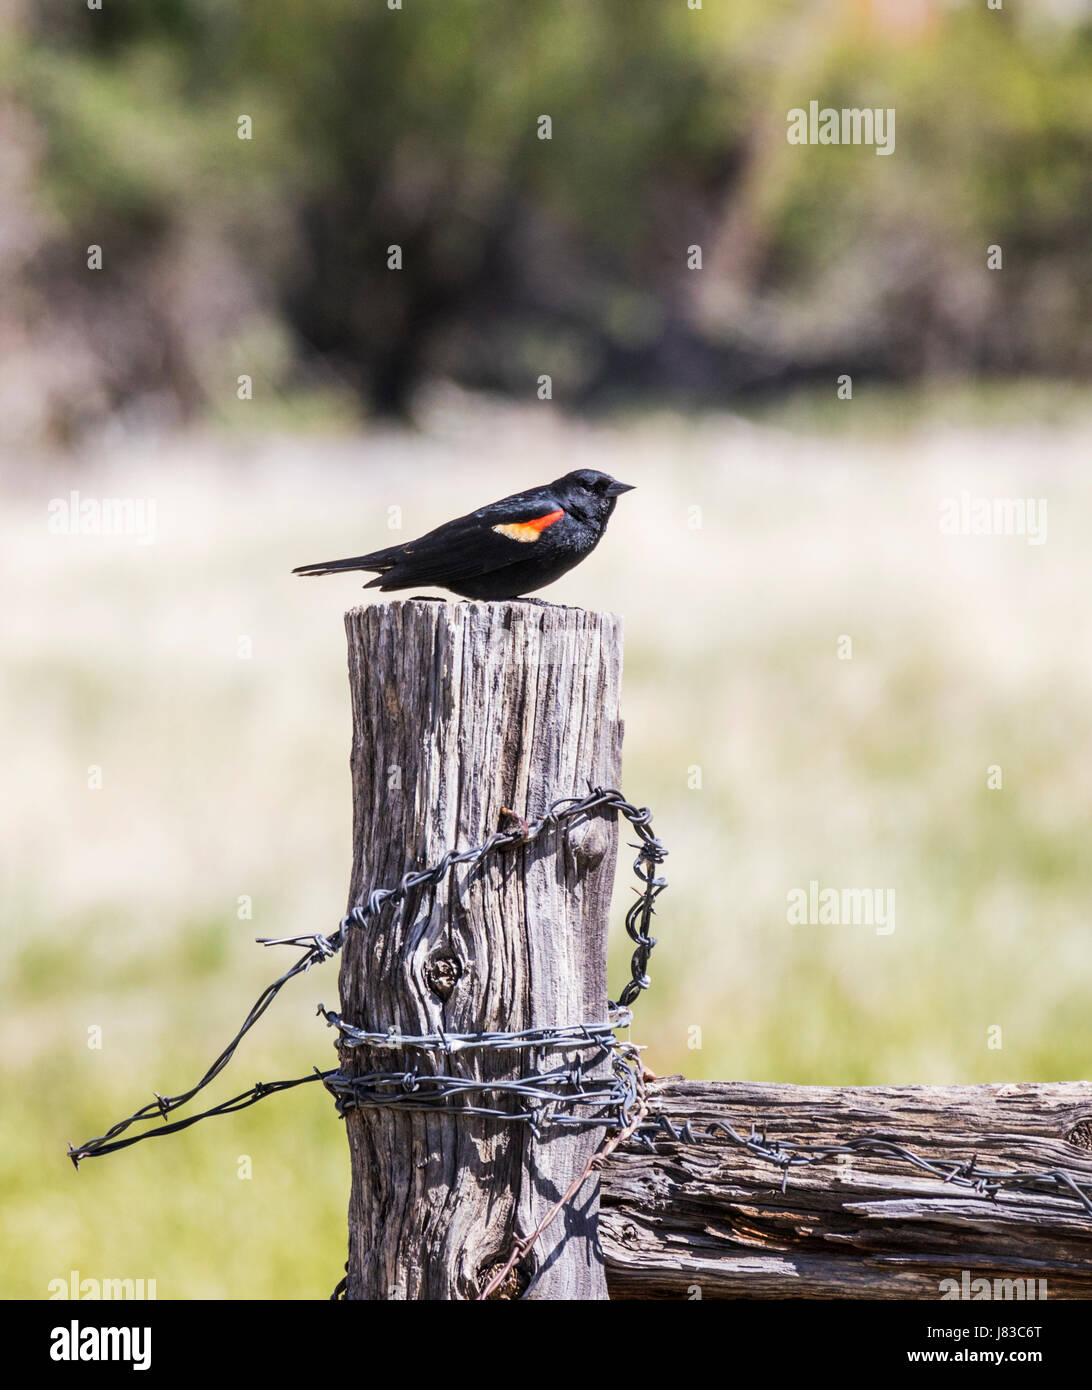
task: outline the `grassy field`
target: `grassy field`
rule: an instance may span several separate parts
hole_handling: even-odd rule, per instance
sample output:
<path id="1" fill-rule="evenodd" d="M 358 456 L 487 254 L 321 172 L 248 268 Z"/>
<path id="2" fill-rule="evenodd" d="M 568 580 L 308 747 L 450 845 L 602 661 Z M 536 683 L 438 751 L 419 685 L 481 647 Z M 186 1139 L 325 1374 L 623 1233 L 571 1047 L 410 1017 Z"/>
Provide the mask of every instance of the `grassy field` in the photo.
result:
<path id="1" fill-rule="evenodd" d="M 817 411 L 806 402 L 756 420 L 643 414 L 594 424 L 437 393 L 417 431 L 289 435 L 227 431 L 164 439 L 118 437 L 7 473 L 3 516 L 6 790 L 2 803 L 4 1152 L 0 1158 L 2 1294 L 40 1298 L 56 1277 L 155 1278 L 159 1297 L 325 1297 L 344 1263 L 348 1162 L 338 1120 L 317 1086 L 72 1171 L 63 1151 L 160 1092 L 180 1091 L 204 1070 L 279 963 L 252 938 L 332 927 L 343 909 L 350 865 L 349 720 L 341 611 L 360 599 L 359 578 L 294 581 L 292 565 L 384 544 L 389 506 L 402 507 L 405 537 L 510 490 L 589 464 L 633 483 L 599 552 L 547 596 L 625 613 L 626 794 L 653 807 L 669 856 L 652 991 L 640 1001 L 635 1033 L 655 1071 L 811 1083 L 960 1082 L 1088 1077 L 1092 621 L 1089 617 L 1092 420 L 1072 398 L 1029 396 L 1024 408 L 972 409 L 959 397 Z M 215 1087 L 214 1098 L 332 1063 L 331 1038 L 313 1008 L 336 1001 L 335 965 L 291 985 Z M 895 891 L 895 929 L 788 924 L 787 894 L 810 884 Z M 155 498 L 156 537 L 49 534 L 46 506 L 76 489 L 86 497 Z M 940 533 L 939 502 L 960 496 L 1048 499 L 1048 539 Z M 625 977 L 626 860 L 617 894 L 613 980 Z"/>

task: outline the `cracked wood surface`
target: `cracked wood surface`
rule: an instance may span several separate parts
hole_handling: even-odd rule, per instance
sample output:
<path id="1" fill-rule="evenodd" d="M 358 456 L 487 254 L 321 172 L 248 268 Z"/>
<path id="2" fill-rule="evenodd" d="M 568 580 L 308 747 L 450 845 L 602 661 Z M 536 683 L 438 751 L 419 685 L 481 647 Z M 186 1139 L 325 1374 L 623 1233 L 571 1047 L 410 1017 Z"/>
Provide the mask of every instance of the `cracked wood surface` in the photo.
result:
<path id="1" fill-rule="evenodd" d="M 480 844 L 497 828 L 503 807 L 532 820 L 557 798 L 619 784 L 622 732 L 620 716 L 621 622 L 617 615 L 528 603 L 448 603 L 410 599 L 354 609 L 346 615 L 353 714 L 354 862 L 349 900 L 436 861 L 450 848 Z M 606 1017 L 606 933 L 617 846 L 615 818 L 600 816 L 572 832 L 570 846 L 555 853 L 556 831 L 526 849 L 507 851 L 478 869 L 460 868 L 438 889 L 424 890 L 347 935 L 340 975 L 342 1015 L 358 1027 L 471 1032 L 599 1020 Z M 351 1111 L 346 1121 L 352 1168 L 347 1295 L 356 1299 L 469 1299 L 581 1168 L 601 1134 L 558 1134 L 534 1142 L 525 1125 L 382 1110 Z M 592 1182 L 539 1242 L 532 1298 L 605 1299 L 606 1285 L 596 1235 L 598 1183 Z M 498 1079 L 574 1058 L 555 1049 L 540 1055 L 461 1052 L 448 1059 L 424 1056 L 422 1065 Z M 395 1067 L 391 1052 L 343 1048 L 342 1065 L 356 1074 Z"/>
<path id="2" fill-rule="evenodd" d="M 786 1193 L 780 1193 L 780 1172 L 722 1138 L 695 1145 L 658 1141 L 655 1154 L 630 1143 L 614 1153 L 602 1176 L 600 1228 L 611 1298 L 710 1298 L 938 1299 L 955 1284 L 981 1294 L 985 1278 L 994 1296 L 1005 1297 L 1005 1280 L 1024 1280 L 1023 1293 L 1054 1298 L 1092 1298 L 1092 1218 L 1074 1199 L 1046 1193 L 1004 1192 L 994 1201 L 889 1160 L 857 1155 L 790 1171 Z M 747 1135 L 752 1121 L 772 1139 L 815 1144 L 874 1134 L 952 1168 L 977 1153 L 980 1167 L 1004 1171 L 1067 1168 L 1092 1189 L 1092 1086 L 1089 1082 L 931 1087 L 830 1088 L 739 1082 L 694 1082 L 668 1077 L 652 1084 L 653 1110 L 697 1129 L 717 1119 Z"/>

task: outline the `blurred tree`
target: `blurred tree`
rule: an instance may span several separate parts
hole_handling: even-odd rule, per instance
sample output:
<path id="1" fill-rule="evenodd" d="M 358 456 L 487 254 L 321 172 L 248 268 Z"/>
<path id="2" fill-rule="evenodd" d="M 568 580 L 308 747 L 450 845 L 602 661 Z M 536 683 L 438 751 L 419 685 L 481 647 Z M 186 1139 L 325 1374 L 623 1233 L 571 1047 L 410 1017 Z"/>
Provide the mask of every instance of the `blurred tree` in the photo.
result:
<path id="1" fill-rule="evenodd" d="M 701 10 L 649 1 L 418 0 L 392 11 L 383 0 L 267 0 L 259 8 L 205 0 L 153 0 L 95 11 L 46 0 L 32 12 L 9 11 L 1 40 L 11 139 L 27 156 L 8 165 L 9 216 L 25 255 L 10 262 L 0 298 L 19 329 L 6 345 L 74 363 L 56 377 L 41 427 L 63 435 L 106 411 L 151 397 L 186 414 L 220 399 L 244 359 L 266 391 L 336 383 L 376 410 L 406 412 L 418 382 L 439 374 L 472 386 L 529 395 L 542 372 L 553 376 L 555 398 L 586 406 L 634 393 L 721 400 L 848 373 L 903 379 L 938 371 L 1086 374 L 1090 365 L 1087 257 L 1092 238 L 1092 29 L 1087 22 L 924 2 L 898 14 L 851 0 L 819 7 L 788 0 L 706 0 Z M 826 105 L 894 108 L 896 153 L 880 159 L 868 147 L 788 145 L 786 113 L 815 99 Z M 105 269 L 89 280 L 81 248 L 102 244 Z M 986 247 L 1003 246 L 1004 270 L 987 270 Z M 251 116 L 253 139 L 235 138 L 239 114 Z M 690 245 L 702 247 L 702 270 L 686 268 Z M 387 269 L 390 245 L 400 246 L 402 270 Z"/>

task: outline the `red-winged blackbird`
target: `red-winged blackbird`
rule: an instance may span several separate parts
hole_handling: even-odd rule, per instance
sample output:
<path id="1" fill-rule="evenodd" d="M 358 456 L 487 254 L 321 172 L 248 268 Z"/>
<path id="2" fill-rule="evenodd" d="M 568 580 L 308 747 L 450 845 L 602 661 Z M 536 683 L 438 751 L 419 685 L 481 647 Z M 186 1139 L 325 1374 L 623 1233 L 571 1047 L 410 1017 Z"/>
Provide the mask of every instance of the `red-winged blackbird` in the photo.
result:
<path id="1" fill-rule="evenodd" d="M 301 566 L 293 574 L 318 575 L 352 570 L 377 571 L 379 576 L 363 587 L 390 591 L 428 585 L 443 587 L 463 597 L 486 600 L 513 599 L 553 582 L 591 553 L 601 538 L 620 494 L 632 488 L 594 470 L 582 469 L 570 473 L 552 483 L 510 496 L 441 526 L 418 539 L 362 556 Z"/>

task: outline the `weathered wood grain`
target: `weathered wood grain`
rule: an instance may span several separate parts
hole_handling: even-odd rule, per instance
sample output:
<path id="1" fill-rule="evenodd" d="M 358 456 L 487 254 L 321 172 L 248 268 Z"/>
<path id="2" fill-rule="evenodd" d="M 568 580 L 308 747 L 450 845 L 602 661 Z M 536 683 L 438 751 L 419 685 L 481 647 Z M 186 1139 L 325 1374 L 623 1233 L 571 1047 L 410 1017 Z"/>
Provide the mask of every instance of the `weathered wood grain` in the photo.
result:
<path id="1" fill-rule="evenodd" d="M 621 621 L 615 615 L 524 603 L 446 603 L 414 600 L 357 608 L 346 615 L 353 714 L 354 863 L 349 901 L 439 859 L 449 847 L 476 845 L 497 829 L 503 807 L 532 819 L 557 797 L 587 792 L 589 784 L 617 785 L 620 774 Z M 411 1032 L 508 1030 L 605 1018 L 605 938 L 617 843 L 614 819 L 600 817 L 572 833 L 570 846 L 556 853 L 554 837 L 452 878 L 348 934 L 340 975 L 342 1014 L 353 1025 Z M 379 1110 L 351 1111 L 346 1120 L 352 1167 L 347 1297 L 357 1299 L 472 1298 L 510 1250 L 515 1235 L 528 1232 L 587 1160 L 598 1134 L 532 1139 L 524 1125 Z M 533 1298 L 606 1298 L 597 1233 L 597 1192 L 592 1184 L 580 1195 L 579 1210 L 555 1222 L 538 1246 Z M 460 1053 L 423 1064 L 469 1076 L 512 1077 L 571 1055 L 552 1051 L 535 1061 L 522 1054 Z M 356 1074 L 398 1066 L 391 1054 L 360 1048 L 342 1050 L 342 1066 Z"/>
<path id="2" fill-rule="evenodd" d="M 631 1143 L 617 1150 L 603 1172 L 600 1224 L 611 1298 L 797 1298 L 940 1299 L 943 1280 L 1018 1280 L 1036 1281 L 1021 1291 L 1051 1298 L 1092 1298 L 1092 1219 L 1076 1202 L 1046 1193 L 1001 1193 L 995 1202 L 888 1160 L 855 1156 L 792 1171 L 783 1195 L 777 1171 L 721 1138 L 694 1145 L 657 1142 L 655 1155 Z M 983 1169 L 1038 1171 L 1062 1166 L 1092 1183 L 1092 1086 L 1089 1082 L 938 1087 L 829 1088 L 738 1082 L 688 1082 L 673 1077 L 653 1083 L 653 1110 L 698 1128 L 717 1119 L 746 1135 L 753 1120 L 770 1138 L 818 1144 L 874 1134 L 952 1167 L 976 1154 Z"/>

